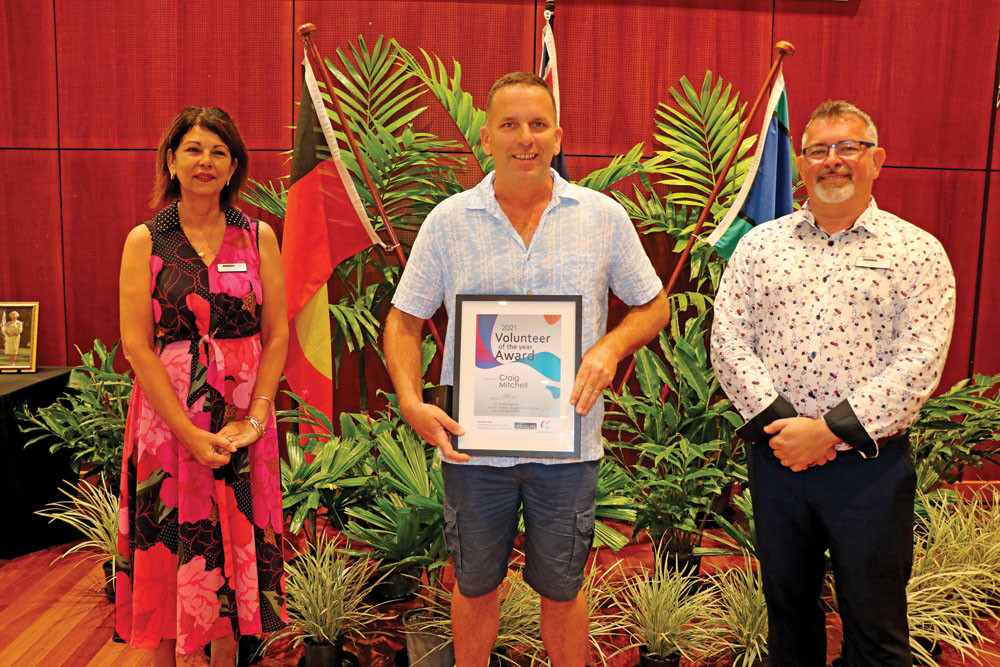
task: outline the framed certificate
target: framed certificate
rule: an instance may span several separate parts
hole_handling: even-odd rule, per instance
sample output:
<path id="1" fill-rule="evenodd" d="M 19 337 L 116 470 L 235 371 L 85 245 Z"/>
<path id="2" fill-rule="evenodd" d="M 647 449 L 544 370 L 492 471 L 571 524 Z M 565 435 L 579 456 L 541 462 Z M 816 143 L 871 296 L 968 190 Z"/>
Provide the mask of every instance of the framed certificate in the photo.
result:
<path id="1" fill-rule="evenodd" d="M 465 428 L 465 435 L 452 437 L 455 450 L 474 455 L 580 458 L 580 417 L 569 402 L 581 356 L 582 297 L 578 296 L 488 295 L 456 295 L 453 417 Z"/>

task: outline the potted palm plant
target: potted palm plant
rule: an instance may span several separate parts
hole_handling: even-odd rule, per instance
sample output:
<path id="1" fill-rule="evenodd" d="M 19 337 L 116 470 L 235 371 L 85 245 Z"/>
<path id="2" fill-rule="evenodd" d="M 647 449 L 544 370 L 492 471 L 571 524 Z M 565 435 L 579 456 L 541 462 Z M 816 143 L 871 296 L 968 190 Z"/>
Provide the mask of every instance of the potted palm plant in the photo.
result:
<path id="1" fill-rule="evenodd" d="M 645 569 L 629 575 L 622 585 L 621 611 L 626 628 L 633 640 L 633 646 L 639 647 L 640 667 L 678 667 L 682 658 L 690 660 L 711 655 L 717 651 L 716 633 L 712 630 L 712 622 L 716 614 L 716 603 L 711 590 L 695 590 L 696 578 L 686 573 L 667 569 L 663 557 L 657 556 L 653 570 Z"/>
<path id="2" fill-rule="evenodd" d="M 81 552 L 100 563 L 105 573 L 105 593 L 109 601 L 115 601 L 115 580 L 119 515 L 119 498 L 102 480 L 96 485 L 84 480 L 71 485 L 71 491 L 59 489 L 68 499 L 51 503 L 35 513 L 52 521 L 61 521 L 74 527 L 83 535 L 84 540 L 72 546 L 58 558 L 63 558 L 73 553 Z"/>
<path id="3" fill-rule="evenodd" d="M 283 499 L 283 511 L 289 522 L 289 532 L 295 534 L 305 529 L 308 536 L 315 536 L 327 526 L 318 526 L 321 515 L 327 524 L 341 531 L 347 520 L 346 507 L 366 502 L 373 466 L 370 442 L 349 437 L 340 438 L 335 435 L 333 425 L 322 412 L 311 406 L 294 393 L 288 392 L 298 407 L 293 410 L 279 412 L 284 422 L 308 426 L 307 433 L 289 437 L 286 443 L 289 458 L 281 461 L 281 479 Z"/>
<path id="4" fill-rule="evenodd" d="M 367 626 L 389 617 L 364 600 L 373 585 L 372 575 L 378 568 L 377 562 L 367 559 L 355 559 L 345 554 L 326 536 L 320 535 L 307 551 L 285 565 L 288 620 L 288 626 L 268 639 L 267 645 L 280 637 L 291 636 L 293 646 L 304 645 L 304 667 L 339 667 L 343 665 L 357 665 L 357 660 L 343 649 L 343 639 L 351 635 L 363 639 Z"/>
<path id="5" fill-rule="evenodd" d="M 444 536 L 444 495 L 441 465 L 434 453 L 400 416 L 393 395 L 388 395 L 390 408 L 373 420 L 360 414 L 344 421 L 343 433 L 369 443 L 378 453 L 375 466 L 375 494 L 368 507 L 354 506 L 345 510 L 350 518 L 343 532 L 353 542 L 366 546 L 381 563 L 382 572 L 386 575 L 381 590 L 388 600 L 415 596 L 424 569 L 433 570 L 443 565 L 447 558 Z"/>

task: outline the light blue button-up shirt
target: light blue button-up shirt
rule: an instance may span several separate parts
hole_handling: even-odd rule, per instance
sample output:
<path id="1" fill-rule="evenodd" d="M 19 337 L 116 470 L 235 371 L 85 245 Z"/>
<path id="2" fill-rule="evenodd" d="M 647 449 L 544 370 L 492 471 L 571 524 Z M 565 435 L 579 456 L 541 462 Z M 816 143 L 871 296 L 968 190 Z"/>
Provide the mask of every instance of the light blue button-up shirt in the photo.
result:
<path id="1" fill-rule="evenodd" d="M 551 199 L 527 248 L 498 203 L 494 193 L 494 172 L 487 175 L 476 187 L 445 200 L 428 215 L 417 236 L 405 270 L 393 298 L 394 306 L 413 316 L 428 320 L 444 302 L 448 315 L 441 383 L 452 384 L 454 355 L 454 311 L 456 294 L 497 294 L 582 295 L 582 349 L 584 353 L 606 333 L 609 288 L 630 307 L 645 304 L 657 295 L 663 286 L 642 247 L 637 232 L 623 208 L 612 199 L 592 190 L 570 184 L 551 171 L 554 185 Z M 581 421 L 581 459 L 586 461 L 599 459 L 603 453 L 601 432 L 604 410 L 600 399 Z M 470 464 L 504 466 L 533 462 L 552 464 L 574 462 L 578 459 L 519 457 L 471 456 Z"/>

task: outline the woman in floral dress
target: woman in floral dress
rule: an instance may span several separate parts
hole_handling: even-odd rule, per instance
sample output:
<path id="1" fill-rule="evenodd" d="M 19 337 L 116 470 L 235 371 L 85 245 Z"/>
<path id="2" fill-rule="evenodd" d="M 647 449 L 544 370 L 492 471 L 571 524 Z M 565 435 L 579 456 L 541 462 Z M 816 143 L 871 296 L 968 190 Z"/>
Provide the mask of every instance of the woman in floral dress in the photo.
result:
<path id="1" fill-rule="evenodd" d="M 282 546 L 282 512 L 273 399 L 284 364 L 288 334 L 283 281 L 276 235 L 267 224 L 250 219 L 233 206 L 248 174 L 248 152 L 230 116 L 216 107 L 189 107 L 171 122 L 158 149 L 152 206 L 170 204 L 149 221 L 132 230 L 126 240 L 120 273 L 120 307 L 123 348 L 137 379 L 126 426 L 119 527 L 116 634 L 135 648 L 152 650 L 153 665 L 176 665 L 175 652 L 192 653 L 211 643 L 212 665 L 234 665 L 238 637 L 280 629 L 285 623 Z"/>

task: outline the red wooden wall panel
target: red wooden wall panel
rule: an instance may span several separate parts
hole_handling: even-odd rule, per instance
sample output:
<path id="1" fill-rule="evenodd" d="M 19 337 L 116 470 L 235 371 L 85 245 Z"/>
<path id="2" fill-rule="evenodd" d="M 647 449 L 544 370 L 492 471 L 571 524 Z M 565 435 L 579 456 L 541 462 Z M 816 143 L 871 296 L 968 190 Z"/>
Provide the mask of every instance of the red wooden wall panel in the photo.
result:
<path id="1" fill-rule="evenodd" d="M 812 109 L 825 99 L 848 99 L 869 113 L 878 127 L 881 142 L 894 148 L 887 161 L 890 165 L 984 169 L 986 150 L 1000 20 L 1000 3 L 977 0 L 896 0 L 876 2 L 857 0 L 842 4 L 818 0 L 775 0 L 774 35 L 792 42 L 797 50 L 784 69 L 789 93 L 791 122 L 797 149 L 805 121 Z"/>
<path id="2" fill-rule="evenodd" d="M 968 376 L 976 279 L 976 251 L 980 243 L 980 223 L 982 207 L 983 175 L 977 172 L 890 168 L 885 168 L 875 185 L 874 195 L 880 207 L 897 215 L 930 232 L 940 240 L 950 259 L 956 278 L 957 305 L 954 331 L 944 374 L 940 388 L 948 388 L 957 381 Z"/>
<path id="3" fill-rule="evenodd" d="M 57 147 L 55 53 L 52 3 L 35 0 L 0 0 L 0 53 L 6 54 L 7 58 L 0 58 L 0 97 L 0 147 Z"/>
<path id="4" fill-rule="evenodd" d="M 66 336 L 63 281 L 63 241 L 60 228 L 58 151 L 49 151 L 0 149 L 0 236 L 0 240 L 4 261 L 0 263 L 0 301 L 39 301 L 38 345 L 35 362 L 40 366 L 66 364 Z"/>
<path id="5" fill-rule="evenodd" d="M 997 341 L 1000 337 L 1000 174 L 993 174 L 991 178 L 987 228 L 984 239 L 984 258 L 975 352 L 975 372 L 992 375 L 1000 372 L 1000 346 Z M 970 262 L 977 254 L 978 248 L 971 247 L 966 249 L 964 256 Z"/>
<path id="6" fill-rule="evenodd" d="M 155 148 L 166 124 L 181 109 L 190 105 L 215 105 L 226 109 L 236 120 L 250 149 L 281 149 L 290 147 L 292 56 L 291 5 L 287 0 L 219 0 L 209 3 L 186 0 L 107 0 L 95 8 L 94 3 L 75 0 L 56 0 L 56 16 L 60 97 L 60 129 L 63 148 Z"/>
<path id="7" fill-rule="evenodd" d="M 151 189 L 154 153 L 150 151 L 62 151 L 64 235 L 68 340 L 81 346 L 89 346 L 96 337 L 108 343 L 119 338 L 118 269 L 126 235 L 136 225 L 152 217 L 153 212 L 145 203 Z"/>
<path id="8" fill-rule="evenodd" d="M 683 74 L 699 89 L 707 69 L 732 84 L 744 100 L 752 101 L 770 66 L 771 40 L 771 0 L 715 0 L 696 2 L 621 2 L 568 0 L 557 3 L 555 34 L 559 66 L 562 114 L 561 123 L 568 135 L 563 145 L 568 154 L 612 155 L 625 152 L 641 140 L 648 155 L 652 148 L 655 111 L 659 102 L 672 103 L 669 87 L 679 88 L 679 79 Z"/>

